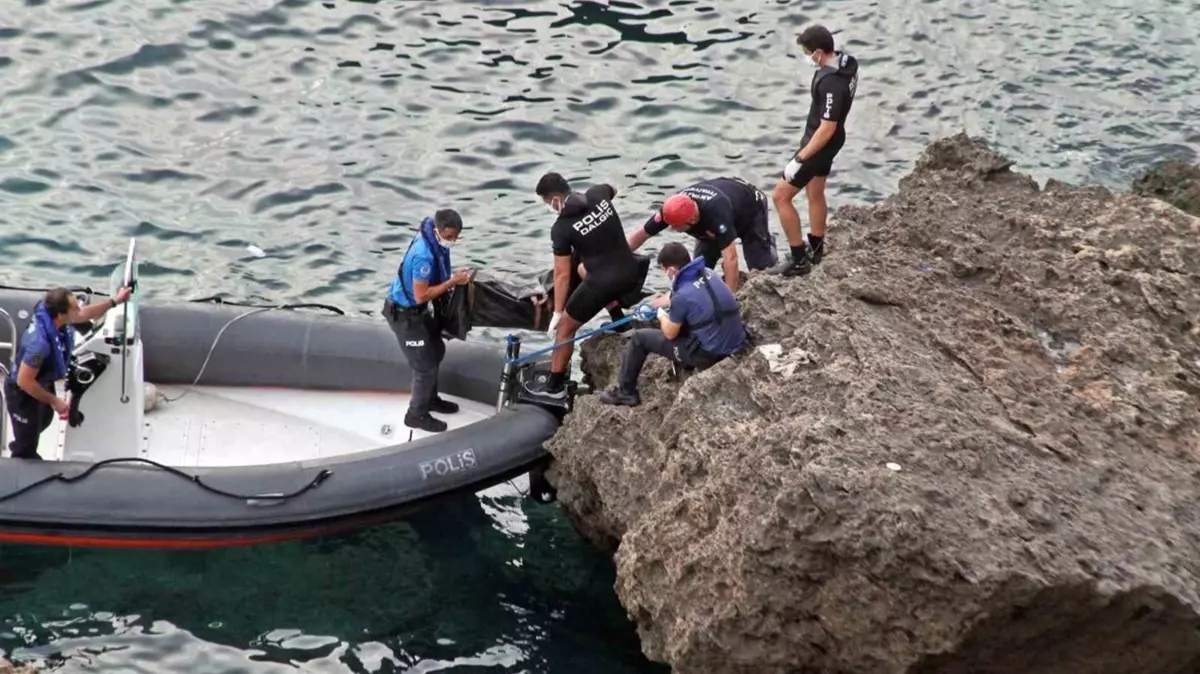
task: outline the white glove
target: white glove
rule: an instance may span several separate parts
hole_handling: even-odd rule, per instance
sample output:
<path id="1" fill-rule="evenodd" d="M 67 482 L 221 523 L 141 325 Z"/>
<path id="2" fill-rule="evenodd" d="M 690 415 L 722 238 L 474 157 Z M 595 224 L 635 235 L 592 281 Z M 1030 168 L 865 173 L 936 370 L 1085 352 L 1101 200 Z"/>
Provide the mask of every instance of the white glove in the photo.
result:
<path id="1" fill-rule="evenodd" d="M 561 318 L 561 312 L 554 312 L 548 327 L 548 332 L 554 332 Z"/>
<path id="2" fill-rule="evenodd" d="M 784 176 L 785 180 L 789 181 L 793 180 L 797 173 L 799 172 L 803 165 L 797 156 L 793 156 L 793 157 L 786 166 L 784 172 Z"/>
<path id="3" fill-rule="evenodd" d="M 657 318 L 661 321 L 668 319 L 668 308 L 659 308 L 657 312 Z"/>

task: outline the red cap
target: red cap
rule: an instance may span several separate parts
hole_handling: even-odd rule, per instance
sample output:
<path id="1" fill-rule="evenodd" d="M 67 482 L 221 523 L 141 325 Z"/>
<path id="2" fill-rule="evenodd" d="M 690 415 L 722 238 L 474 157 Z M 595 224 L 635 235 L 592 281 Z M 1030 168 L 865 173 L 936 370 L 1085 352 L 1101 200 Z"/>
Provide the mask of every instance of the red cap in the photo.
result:
<path id="1" fill-rule="evenodd" d="M 669 226 L 680 227 L 689 225 L 691 220 L 698 212 L 698 207 L 695 201 L 683 194 L 675 194 L 668 198 L 663 205 L 662 210 L 663 218 Z"/>

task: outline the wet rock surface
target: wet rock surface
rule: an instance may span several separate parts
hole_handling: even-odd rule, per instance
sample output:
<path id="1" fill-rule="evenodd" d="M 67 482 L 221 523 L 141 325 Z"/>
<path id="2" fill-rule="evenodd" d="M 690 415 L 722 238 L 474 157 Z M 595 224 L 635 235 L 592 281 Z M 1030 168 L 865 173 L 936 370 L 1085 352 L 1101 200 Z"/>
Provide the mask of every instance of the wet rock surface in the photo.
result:
<path id="1" fill-rule="evenodd" d="M 960 135 L 930 145 L 894 196 L 872 207 L 843 208 L 833 216 L 826 261 L 807 278 L 790 280 L 754 273 L 738 295 L 758 348 L 676 383 L 663 360 L 652 357 L 642 375 L 640 408 L 609 407 L 583 395 L 550 445 L 559 502 L 585 536 L 615 552 L 618 596 L 638 626 L 645 653 L 684 674 L 910 673 L 957 674 L 1192 673 L 1200 665 L 1200 221 L 1159 200 L 1052 182 L 1042 189 L 981 142 Z M 583 344 L 584 369 L 600 388 L 612 382 L 626 336 L 608 335 Z"/>
<path id="2" fill-rule="evenodd" d="M 1200 166 L 1178 161 L 1168 161 L 1153 169 L 1133 182 L 1133 190 L 1135 194 L 1161 199 L 1195 216 L 1200 216 Z"/>

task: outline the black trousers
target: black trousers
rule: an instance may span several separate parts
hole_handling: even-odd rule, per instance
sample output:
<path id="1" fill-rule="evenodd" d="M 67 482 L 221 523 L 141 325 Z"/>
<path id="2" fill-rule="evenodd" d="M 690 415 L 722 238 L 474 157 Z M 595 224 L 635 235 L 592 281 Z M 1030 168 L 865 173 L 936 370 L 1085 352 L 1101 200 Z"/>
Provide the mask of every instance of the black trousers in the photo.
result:
<path id="1" fill-rule="evenodd" d="M 427 311 L 418 313 L 395 306 L 390 301 L 385 303 L 384 314 L 398 341 L 405 358 L 413 372 L 413 378 L 410 394 L 409 414 L 416 416 L 428 413 L 431 405 L 437 394 L 438 369 L 445 355 L 445 344 L 432 313 Z"/>
<path id="2" fill-rule="evenodd" d="M 686 367 L 702 370 L 711 366 L 724 359 L 725 356 L 717 356 L 706 351 L 692 335 L 685 335 L 673 340 L 668 339 L 658 328 L 644 328 L 633 331 L 630 336 L 628 346 L 620 367 L 618 382 L 623 391 L 632 392 L 636 389 L 638 378 L 649 354 L 656 354 L 669 359 Z"/>
<path id="3" fill-rule="evenodd" d="M 26 393 L 10 380 L 6 379 L 4 384 L 7 410 L 12 424 L 12 439 L 9 444 L 9 449 L 13 458 L 41 460 L 38 449 L 40 435 L 47 429 L 53 420 L 55 412 L 52 406 L 41 402 Z"/>

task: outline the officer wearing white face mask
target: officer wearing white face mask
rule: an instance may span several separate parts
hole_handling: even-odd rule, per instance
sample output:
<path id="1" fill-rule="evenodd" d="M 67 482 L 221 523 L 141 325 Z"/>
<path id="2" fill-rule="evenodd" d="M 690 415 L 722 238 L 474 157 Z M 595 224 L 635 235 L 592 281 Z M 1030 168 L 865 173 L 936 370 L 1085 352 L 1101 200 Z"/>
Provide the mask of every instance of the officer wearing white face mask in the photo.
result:
<path id="1" fill-rule="evenodd" d="M 786 276 L 799 276 L 810 273 L 812 266 L 821 263 L 828 210 L 825 193 L 827 176 L 831 173 L 833 162 L 846 140 L 845 126 L 855 96 L 859 77 L 857 60 L 847 53 L 836 49 L 833 35 L 823 26 L 816 25 L 808 27 L 799 35 L 797 41 L 810 65 L 816 69 L 810 87 L 812 99 L 801 146 L 790 158 L 773 192 L 773 201 L 790 248 L 790 257 L 774 270 Z M 807 243 L 803 237 L 800 215 L 792 202 L 802 189 L 806 192 L 810 222 L 810 232 Z"/>
<path id="2" fill-rule="evenodd" d="M 470 277 L 467 269 L 452 271 L 449 250 L 455 244 L 463 228 L 461 216 L 453 209 L 443 209 L 424 219 L 401 263 L 384 304 L 384 316 L 395 334 L 413 374 L 409 409 L 405 417 L 405 426 L 430 432 L 440 432 L 447 429 L 446 422 L 431 416 L 430 412 L 450 414 L 458 411 L 458 404 L 439 398 L 437 390 L 438 368 L 445 354 L 445 344 L 430 304 L 456 285 L 466 284 Z"/>
<path id="3" fill-rule="evenodd" d="M 606 308 L 614 322 L 624 317 L 619 299 L 639 289 L 641 284 L 637 261 L 629 245 L 618 213 L 612 202 L 616 197 L 616 189 L 608 184 L 593 185 L 582 193 L 573 191 L 564 176 L 551 171 L 540 178 L 535 188 L 536 195 L 557 214 L 550 232 L 551 246 L 554 257 L 554 313 L 549 328 L 557 342 L 565 342 L 573 337 L 580 327 Z M 553 352 L 549 381 L 541 394 L 551 400 L 566 399 L 566 376 L 573 349 L 569 344 Z M 572 290 L 571 280 L 575 257 L 579 258 L 578 271 L 583 280 Z"/>

